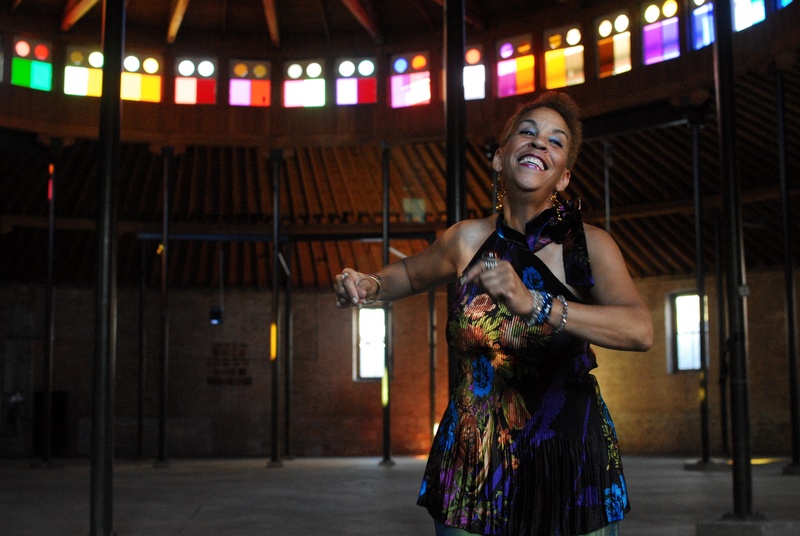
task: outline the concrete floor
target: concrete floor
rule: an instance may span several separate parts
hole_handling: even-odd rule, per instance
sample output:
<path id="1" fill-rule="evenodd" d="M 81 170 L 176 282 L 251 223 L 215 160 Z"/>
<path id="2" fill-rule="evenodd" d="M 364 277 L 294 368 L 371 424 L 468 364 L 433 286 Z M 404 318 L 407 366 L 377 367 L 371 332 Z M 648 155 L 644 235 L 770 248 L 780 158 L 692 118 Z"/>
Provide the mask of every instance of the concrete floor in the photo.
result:
<path id="1" fill-rule="evenodd" d="M 425 510 L 414 505 L 425 461 L 421 458 L 396 457 L 392 467 L 382 466 L 380 458 L 323 458 L 284 460 L 280 468 L 268 467 L 269 459 L 203 460 L 172 459 L 167 467 L 155 467 L 152 461 L 120 461 L 114 467 L 113 529 L 117 536 L 225 536 L 276 535 L 285 536 L 338 535 L 433 536 L 433 525 Z M 630 456 L 623 458 L 633 510 L 620 527 L 625 536 L 698 536 L 698 523 L 719 521 L 733 509 L 732 475 L 729 469 L 686 470 L 687 459 Z M 0 461 L 0 535 L 5 536 L 86 536 L 90 534 L 90 466 L 87 460 L 63 460 L 60 467 L 31 467 L 30 460 L 4 459 Z M 763 515 L 768 523 L 779 522 L 785 530 L 774 534 L 800 535 L 800 475 L 783 475 L 788 459 L 753 466 L 753 510 Z M 763 534 L 746 530 L 737 530 L 724 534 Z"/>

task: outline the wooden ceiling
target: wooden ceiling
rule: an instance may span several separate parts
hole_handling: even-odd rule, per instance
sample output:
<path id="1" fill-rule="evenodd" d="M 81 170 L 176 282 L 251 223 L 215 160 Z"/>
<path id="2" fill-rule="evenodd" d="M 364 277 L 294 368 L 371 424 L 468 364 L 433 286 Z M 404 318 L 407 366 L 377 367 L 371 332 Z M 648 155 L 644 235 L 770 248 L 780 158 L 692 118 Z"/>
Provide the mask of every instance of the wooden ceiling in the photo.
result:
<path id="1" fill-rule="evenodd" d="M 252 144 L 188 144 L 168 158 L 144 140 L 122 141 L 121 150 L 118 277 L 122 285 L 159 284 L 161 264 L 157 251 L 163 219 L 165 162 L 167 166 L 170 232 L 167 279 L 171 287 L 218 287 L 221 256 L 226 287 L 272 287 L 272 241 L 274 216 L 273 163 L 280 171 L 278 206 L 282 248 L 294 286 L 305 289 L 326 288 L 344 265 L 372 272 L 382 264 L 383 170 L 387 162 L 390 180 L 389 209 L 391 260 L 420 251 L 446 225 L 445 142 L 440 136 L 391 143 L 293 144 L 283 147 L 279 160 L 268 150 Z M 587 137 L 567 195 L 581 198 L 586 221 L 608 228 L 619 242 L 633 277 L 691 276 L 696 271 L 693 136 L 697 135 L 697 168 L 701 179 L 704 270 L 715 270 L 722 207 L 716 113 L 713 97 L 694 106 L 673 106 L 669 120 L 659 120 L 660 100 L 587 116 Z M 58 284 L 91 285 L 95 278 L 98 142 L 90 138 L 69 139 L 58 152 L 40 134 L 15 125 L 0 125 L 0 281 L 41 283 L 47 277 L 48 209 L 47 192 L 48 162 L 55 162 L 55 205 L 54 277 Z M 441 1 L 409 0 L 405 2 L 351 1 L 197 0 L 129 0 L 128 22 L 134 27 L 148 27 L 168 44 L 205 32 L 230 41 L 237 33 L 268 36 L 270 48 L 299 46 L 313 34 L 318 41 L 358 32 L 359 38 L 375 43 L 408 37 L 409 26 L 422 33 L 441 32 Z M 753 67 L 736 71 L 737 145 L 747 269 L 781 269 L 784 263 L 775 69 Z M 100 19 L 98 0 L 13 0 L 4 6 L 6 21 L 39 15 L 51 17 L 59 31 L 86 31 Z M 800 67 L 795 60 L 781 70 L 789 202 L 793 214 L 798 214 L 800 168 Z M 494 206 L 486 136 L 470 135 L 467 145 L 467 204 L 470 217 L 489 214 Z M 503 16 L 538 4 L 524 0 L 504 2 L 467 1 L 469 32 L 493 26 Z M 424 222 L 407 222 L 404 202 L 422 199 Z M 699 113 L 701 127 L 693 130 L 682 113 Z M 797 240 L 792 240 L 792 262 L 800 262 Z M 794 217 L 791 236 L 800 234 L 800 225 Z M 796 37 L 790 53 L 800 45 Z"/>

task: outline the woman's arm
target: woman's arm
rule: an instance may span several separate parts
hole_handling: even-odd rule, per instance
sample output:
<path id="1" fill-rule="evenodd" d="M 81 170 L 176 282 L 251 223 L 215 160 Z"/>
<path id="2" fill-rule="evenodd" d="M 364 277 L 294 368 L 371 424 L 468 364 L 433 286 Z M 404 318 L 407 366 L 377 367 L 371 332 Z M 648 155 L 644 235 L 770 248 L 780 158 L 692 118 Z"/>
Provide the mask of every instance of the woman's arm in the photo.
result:
<path id="1" fill-rule="evenodd" d="M 596 304 L 590 305 L 575 303 L 568 303 L 568 312 L 565 330 L 598 346 L 620 350 L 647 351 L 653 344 L 653 328 L 651 316 L 630 276 L 619 248 L 610 235 L 597 227 L 585 225 L 588 252 L 595 284 L 591 291 Z M 558 300 L 554 300 L 548 324 L 556 328 L 561 321 L 563 306 Z"/>
<path id="2" fill-rule="evenodd" d="M 365 274 L 350 268 L 343 269 L 341 274 L 337 275 L 334 282 L 334 291 L 339 307 L 368 304 L 375 300 L 394 301 L 452 281 L 465 266 L 491 231 L 493 223 L 482 220 L 465 220 L 448 228 L 432 245 L 421 252 L 385 266 L 374 274 Z"/>

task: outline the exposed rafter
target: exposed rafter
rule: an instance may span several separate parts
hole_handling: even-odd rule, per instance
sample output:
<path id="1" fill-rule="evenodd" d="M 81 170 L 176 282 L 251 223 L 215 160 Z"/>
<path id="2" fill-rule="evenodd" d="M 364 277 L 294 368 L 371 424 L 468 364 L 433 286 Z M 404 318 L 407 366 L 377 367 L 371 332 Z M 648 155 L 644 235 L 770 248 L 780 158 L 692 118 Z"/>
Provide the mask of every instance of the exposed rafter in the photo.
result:
<path id="1" fill-rule="evenodd" d="M 377 20 L 374 15 L 374 11 L 371 0 L 342 0 L 342 2 L 367 32 L 374 41 L 379 44 L 383 42 L 383 32 Z"/>
<path id="2" fill-rule="evenodd" d="M 271 41 L 276 48 L 280 48 L 281 42 L 275 0 L 262 0 L 264 8 L 266 20 Z"/>
<path id="3" fill-rule="evenodd" d="M 174 43 L 186 12 L 190 0 L 173 0 L 170 12 L 170 19 L 167 34 L 167 43 L 172 44 Z"/>
<path id="4" fill-rule="evenodd" d="M 465 23 L 469 25 L 478 30 L 485 30 L 485 25 L 480 18 L 475 15 L 470 13 L 470 6 L 465 6 L 465 15 L 464 19 Z M 431 0 L 435 3 L 440 6 L 445 7 L 445 0 Z"/>
<path id="5" fill-rule="evenodd" d="M 61 25 L 61 31 L 68 31 L 89 11 L 100 1 L 98 0 L 70 0 L 66 5 Z"/>

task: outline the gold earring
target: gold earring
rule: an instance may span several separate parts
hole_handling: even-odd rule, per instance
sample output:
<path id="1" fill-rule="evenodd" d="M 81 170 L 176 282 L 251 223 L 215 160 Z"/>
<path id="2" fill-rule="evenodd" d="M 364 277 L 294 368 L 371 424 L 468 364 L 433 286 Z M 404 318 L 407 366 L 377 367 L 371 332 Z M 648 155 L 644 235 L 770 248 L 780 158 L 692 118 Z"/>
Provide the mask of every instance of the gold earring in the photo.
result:
<path id="1" fill-rule="evenodd" d="M 554 191 L 551 197 L 551 202 L 553 207 L 556 211 L 558 222 L 562 222 L 561 207 L 561 203 L 559 199 L 557 190 Z"/>
<path id="2" fill-rule="evenodd" d="M 496 192 L 496 200 L 495 211 L 498 212 L 502 211 L 503 207 L 503 199 L 505 195 L 505 188 L 504 181 L 499 173 L 497 177 Z"/>

